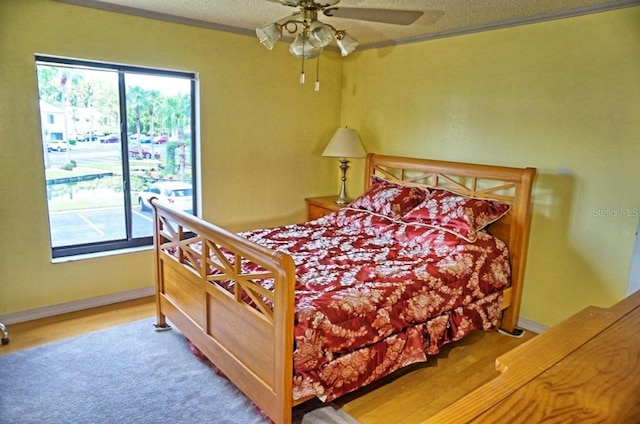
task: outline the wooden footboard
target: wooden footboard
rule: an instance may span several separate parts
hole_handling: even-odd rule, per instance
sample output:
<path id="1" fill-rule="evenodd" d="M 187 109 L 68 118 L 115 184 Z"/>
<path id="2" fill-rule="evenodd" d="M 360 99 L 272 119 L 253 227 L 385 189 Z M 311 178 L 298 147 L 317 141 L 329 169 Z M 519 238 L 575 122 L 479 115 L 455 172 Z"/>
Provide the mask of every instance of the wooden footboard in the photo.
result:
<path id="1" fill-rule="evenodd" d="M 166 326 L 166 318 L 176 325 L 236 386 L 277 423 L 290 423 L 292 404 L 294 289 L 295 267 L 291 256 L 265 248 L 188 214 L 168 208 L 152 199 L 155 217 L 156 283 L 158 326 Z M 260 266 L 262 270 L 253 274 L 243 274 L 240 265 L 245 260 Z M 255 283 L 262 280 L 272 280 L 272 290 L 267 290 Z M 232 293 L 220 284 L 233 281 Z M 233 252 L 233 256 L 225 255 L 224 251 Z"/>

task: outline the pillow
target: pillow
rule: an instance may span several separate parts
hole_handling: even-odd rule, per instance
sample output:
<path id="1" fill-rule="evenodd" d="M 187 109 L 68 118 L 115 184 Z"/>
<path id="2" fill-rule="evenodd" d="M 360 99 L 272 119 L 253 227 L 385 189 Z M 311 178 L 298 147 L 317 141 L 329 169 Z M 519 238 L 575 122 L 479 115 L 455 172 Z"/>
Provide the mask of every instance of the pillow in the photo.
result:
<path id="1" fill-rule="evenodd" d="M 350 208 L 366 210 L 395 220 L 400 218 L 406 213 L 422 202 L 428 194 L 426 190 L 418 187 L 406 186 L 389 181 L 376 176 L 371 176 L 371 186 L 359 197 L 352 202 L 349 206 Z"/>
<path id="2" fill-rule="evenodd" d="M 477 232 L 504 216 L 510 209 L 510 205 L 494 200 L 473 198 L 441 189 L 430 189 L 430 194 L 422 203 L 404 215 L 401 219 L 407 223 L 419 223 L 445 230 L 461 237 L 473 243 L 477 237 Z"/>

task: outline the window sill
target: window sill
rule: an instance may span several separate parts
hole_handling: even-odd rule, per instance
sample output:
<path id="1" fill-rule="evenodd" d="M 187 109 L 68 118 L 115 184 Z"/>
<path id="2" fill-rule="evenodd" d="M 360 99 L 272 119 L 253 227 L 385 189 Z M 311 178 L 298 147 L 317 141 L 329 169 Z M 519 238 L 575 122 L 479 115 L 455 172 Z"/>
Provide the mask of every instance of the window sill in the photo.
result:
<path id="1" fill-rule="evenodd" d="M 86 254 L 81 254 L 77 255 L 54 258 L 50 261 L 54 264 L 72 262 L 93 259 L 118 255 L 126 254 L 137 253 L 145 251 L 153 250 L 153 246 L 142 246 L 138 247 L 129 248 Z"/>

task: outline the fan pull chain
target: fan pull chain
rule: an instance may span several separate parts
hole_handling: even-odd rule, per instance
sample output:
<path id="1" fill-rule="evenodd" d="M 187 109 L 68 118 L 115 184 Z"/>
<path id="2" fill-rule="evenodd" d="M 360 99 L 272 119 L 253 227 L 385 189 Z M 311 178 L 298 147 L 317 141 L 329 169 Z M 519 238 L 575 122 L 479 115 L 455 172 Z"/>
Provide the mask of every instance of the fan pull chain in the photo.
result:
<path id="1" fill-rule="evenodd" d="M 304 70 L 305 58 L 305 53 L 304 49 L 305 45 L 304 41 L 306 41 L 303 38 L 302 49 L 302 66 L 300 78 L 300 84 L 304 84 L 305 82 L 305 74 Z"/>
<path id="2" fill-rule="evenodd" d="M 319 54 L 317 58 L 316 73 L 316 77 L 315 86 L 314 88 L 317 93 L 320 89 L 319 72 L 320 55 Z"/>

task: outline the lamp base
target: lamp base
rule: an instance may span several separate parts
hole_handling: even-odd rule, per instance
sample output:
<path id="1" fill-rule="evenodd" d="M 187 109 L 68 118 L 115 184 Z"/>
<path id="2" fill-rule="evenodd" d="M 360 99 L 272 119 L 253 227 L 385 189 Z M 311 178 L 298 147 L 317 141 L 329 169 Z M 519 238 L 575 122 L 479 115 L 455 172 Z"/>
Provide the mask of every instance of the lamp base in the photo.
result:
<path id="1" fill-rule="evenodd" d="M 337 204 L 342 205 L 350 203 L 352 200 L 347 197 L 346 190 L 346 172 L 348 168 L 348 161 L 345 157 L 340 160 L 341 178 L 341 186 L 340 193 L 335 202 Z"/>
<path id="2" fill-rule="evenodd" d="M 339 205 L 344 205 L 349 204 L 352 200 L 353 199 L 347 198 L 338 197 L 334 202 Z"/>

